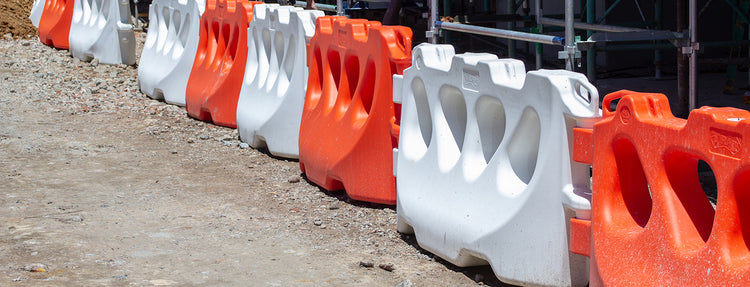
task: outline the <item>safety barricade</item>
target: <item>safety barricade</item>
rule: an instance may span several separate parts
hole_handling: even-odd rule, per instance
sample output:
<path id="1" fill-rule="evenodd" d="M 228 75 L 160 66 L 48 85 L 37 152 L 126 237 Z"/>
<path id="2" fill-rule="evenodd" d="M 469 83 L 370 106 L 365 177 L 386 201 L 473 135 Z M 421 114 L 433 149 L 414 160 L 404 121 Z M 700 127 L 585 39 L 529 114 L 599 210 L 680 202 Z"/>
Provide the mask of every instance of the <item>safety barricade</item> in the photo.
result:
<path id="1" fill-rule="evenodd" d="M 44 6 L 41 17 L 39 22 L 38 33 L 40 41 L 46 45 L 61 49 L 69 49 L 69 35 L 74 7 L 74 0 L 44 0 Z"/>
<path id="2" fill-rule="evenodd" d="M 254 18 L 248 29 L 248 57 L 242 89 L 240 93 L 237 111 L 237 124 L 240 138 L 256 148 L 266 147 L 274 155 L 292 158 L 298 158 L 299 132 L 308 76 L 307 57 L 307 44 L 315 31 L 315 19 L 325 14 L 320 10 L 304 10 L 298 7 L 282 6 L 275 4 L 263 4 L 254 6 Z"/>
<path id="3" fill-rule="evenodd" d="M 240 0 L 208 0 L 200 22 L 200 39 L 195 59 L 189 78 L 186 91 L 186 108 L 189 115 L 198 119 L 212 122 L 219 125 L 235 128 L 237 104 L 243 80 L 247 56 L 247 28 L 253 17 L 253 6 L 264 2 Z"/>
<path id="4" fill-rule="evenodd" d="M 163 99 L 168 103 L 185 106 L 185 93 L 189 75 L 194 62 L 199 40 L 200 30 L 200 18 L 205 8 L 205 0 L 155 0 L 151 5 L 149 11 L 149 29 L 138 66 L 138 79 L 141 91 L 150 97 L 156 99 Z"/>
<path id="5" fill-rule="evenodd" d="M 522 62 L 514 59 L 498 59 L 495 55 L 471 53 L 456 55 L 451 45 L 421 44 L 414 49 L 412 66 L 404 71 L 403 76 L 394 76 L 394 102 L 402 102 L 402 117 L 399 147 L 394 153 L 398 195 L 397 211 L 399 232 L 415 233 L 419 245 L 458 266 L 491 265 L 499 280 L 512 284 L 556 286 L 585 286 L 588 280 L 587 258 L 569 252 L 566 224 L 571 216 L 590 217 L 588 166 L 571 162 L 572 127 L 577 126 L 590 127 L 600 116 L 597 91 L 583 75 L 567 71 L 543 70 L 526 73 Z"/>
<path id="6" fill-rule="evenodd" d="M 603 102 L 604 118 L 590 129 L 576 129 L 574 155 L 576 161 L 593 164 L 592 220 L 571 219 L 571 249 L 580 254 L 591 256 L 591 286 L 750 286 L 750 139 L 750 112 L 733 108 L 704 107 L 692 111 L 686 121 L 672 116 L 668 100 L 664 95 L 619 91 L 606 96 Z M 706 162 L 715 175 L 717 191 L 717 200 L 715 210 L 702 187 L 698 171 L 700 161 Z"/>
<path id="7" fill-rule="evenodd" d="M 380 22 L 325 16 L 317 19 L 315 35 L 311 38 L 308 56 L 309 77 L 299 136 L 299 158 L 302 171 L 306 173 L 308 179 L 328 190 L 345 190 L 352 199 L 395 205 L 396 200 L 395 179 L 392 173 L 392 149 L 398 144 L 399 116 L 394 110 L 392 99 L 392 75 L 401 73 L 411 62 L 411 29 L 399 26 L 381 26 Z"/>
<path id="8" fill-rule="evenodd" d="M 75 6 L 70 31 L 69 41 L 71 54 L 78 59 L 89 61 L 96 58 L 103 64 L 122 64 L 133 65 L 136 61 L 135 51 L 136 47 L 134 30 L 130 19 L 129 2 L 124 0 L 75 0 Z"/>
<path id="9" fill-rule="evenodd" d="M 39 27 L 39 23 L 43 12 L 46 1 L 47 0 L 34 0 L 30 14 L 29 18 L 31 21 L 34 27 Z"/>

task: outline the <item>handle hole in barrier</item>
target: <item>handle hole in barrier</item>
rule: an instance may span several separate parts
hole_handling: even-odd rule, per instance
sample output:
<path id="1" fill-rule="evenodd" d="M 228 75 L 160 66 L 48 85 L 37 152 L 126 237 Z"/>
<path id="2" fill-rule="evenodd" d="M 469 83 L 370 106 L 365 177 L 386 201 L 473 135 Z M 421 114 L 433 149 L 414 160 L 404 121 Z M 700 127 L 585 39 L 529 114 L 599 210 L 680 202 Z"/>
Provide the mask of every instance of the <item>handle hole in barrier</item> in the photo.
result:
<path id="1" fill-rule="evenodd" d="M 294 65 L 296 60 L 297 46 L 296 41 L 294 37 L 290 37 L 286 51 L 284 55 L 284 71 L 286 75 L 287 79 L 291 81 L 294 71 Z"/>
<path id="2" fill-rule="evenodd" d="M 575 91 L 577 96 L 582 99 L 587 103 L 591 103 L 591 94 L 587 88 L 583 85 L 580 83 L 576 82 L 575 87 Z"/>
<path id="3" fill-rule="evenodd" d="M 541 126 L 539 117 L 537 113 L 534 109 L 527 107 L 522 114 L 518 125 L 513 132 L 508 147 L 508 155 L 511 166 L 517 177 L 527 185 L 533 177 L 538 158 L 539 148 L 541 133 Z"/>
<path id="4" fill-rule="evenodd" d="M 606 108 L 608 112 L 615 112 L 617 109 L 618 104 L 621 99 L 622 98 L 617 98 L 612 100 L 611 100 L 607 106 L 604 108 Z"/>
<path id="5" fill-rule="evenodd" d="M 305 109 L 314 109 L 318 104 L 321 96 L 325 81 L 324 82 L 323 60 L 320 48 L 316 46 L 309 47 L 313 50 L 308 79 L 307 89 L 305 99 Z"/>
<path id="6" fill-rule="evenodd" d="M 715 213 L 715 209 L 708 197 L 715 197 L 716 192 L 711 190 L 716 188 L 711 186 L 711 181 L 715 181 L 715 176 L 709 164 L 697 157 L 680 151 L 666 153 L 664 160 L 666 173 L 674 194 L 681 204 L 674 209 L 676 218 L 680 218 L 678 225 L 681 230 L 680 242 L 686 246 L 707 241 L 712 230 Z"/>
<path id="7" fill-rule="evenodd" d="M 620 184 L 615 187 L 616 192 L 621 195 L 619 198 L 622 202 L 606 207 L 616 209 L 612 217 L 615 220 L 619 219 L 630 218 L 632 222 L 641 227 L 645 227 L 650 218 L 652 210 L 652 200 L 651 189 L 648 183 L 641 160 L 635 147 L 631 141 L 626 139 L 622 139 L 615 140 L 612 147 L 614 155 L 617 179 L 614 181 Z M 621 208 L 624 204 L 625 210 Z"/>
<path id="8" fill-rule="evenodd" d="M 489 163 L 491 159 L 494 155 L 503 139 L 506 127 L 506 117 L 504 108 L 502 104 L 498 99 L 487 96 L 481 96 L 477 102 L 475 108 L 480 140 L 482 147 L 485 162 Z"/>
<path id="9" fill-rule="evenodd" d="M 369 60 L 366 65 L 364 74 L 362 78 L 363 82 L 360 84 L 361 86 L 358 92 L 358 96 L 365 114 L 369 115 L 372 107 L 374 95 L 375 85 L 375 80 L 377 76 L 377 69 L 375 63 L 371 60 Z"/>
<path id="10" fill-rule="evenodd" d="M 325 60 L 326 67 L 322 73 L 323 80 L 322 83 L 322 92 L 324 96 L 324 112 L 330 112 L 337 100 L 340 85 L 341 71 L 342 67 L 339 53 L 335 50 L 329 50 Z"/>
<path id="11" fill-rule="evenodd" d="M 440 100 L 442 111 L 451 133 L 459 151 L 462 151 L 467 121 L 467 112 L 465 100 L 460 90 L 450 86 L 443 86 L 440 90 Z"/>
<path id="12" fill-rule="evenodd" d="M 426 147 L 429 147 L 431 140 L 433 128 L 432 125 L 432 118 L 427 93 L 426 88 L 423 82 L 420 78 L 415 78 L 411 85 L 411 89 L 414 96 L 418 121 L 422 138 Z"/>

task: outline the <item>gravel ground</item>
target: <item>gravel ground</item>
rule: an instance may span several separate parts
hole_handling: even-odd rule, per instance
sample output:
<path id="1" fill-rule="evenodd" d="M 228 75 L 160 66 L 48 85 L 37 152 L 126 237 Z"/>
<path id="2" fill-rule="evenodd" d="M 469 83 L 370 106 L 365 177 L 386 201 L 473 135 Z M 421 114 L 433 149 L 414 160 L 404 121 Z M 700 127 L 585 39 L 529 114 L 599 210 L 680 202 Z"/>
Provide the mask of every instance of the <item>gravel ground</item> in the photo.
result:
<path id="1" fill-rule="evenodd" d="M 44 46 L 35 39 L 14 39 L 8 35 L 0 43 L 0 180 L 0 245 L 0 286 L 117 285 L 164 285 L 343 286 L 445 286 L 500 285 L 489 267 L 457 268 L 418 248 L 412 236 L 397 234 L 394 207 L 351 201 L 343 192 L 328 192 L 315 187 L 300 174 L 298 162 L 277 158 L 239 143 L 236 131 L 188 118 L 185 109 L 150 99 L 139 92 L 135 67 L 102 65 L 72 59 L 68 52 Z M 140 48 L 146 34 L 136 33 Z"/>

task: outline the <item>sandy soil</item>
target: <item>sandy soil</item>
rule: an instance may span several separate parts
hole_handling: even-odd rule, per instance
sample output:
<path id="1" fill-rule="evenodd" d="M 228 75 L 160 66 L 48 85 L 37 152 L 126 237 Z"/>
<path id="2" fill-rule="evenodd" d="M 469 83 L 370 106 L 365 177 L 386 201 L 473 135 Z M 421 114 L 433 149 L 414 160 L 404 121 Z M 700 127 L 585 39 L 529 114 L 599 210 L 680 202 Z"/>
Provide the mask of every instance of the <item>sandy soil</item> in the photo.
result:
<path id="1" fill-rule="evenodd" d="M 164 285 L 257 286 L 443 286 L 500 285 L 488 267 L 457 268 L 418 248 L 413 237 L 396 233 L 394 208 L 352 201 L 342 193 L 322 191 L 303 178 L 297 162 L 272 157 L 263 151 L 239 148 L 236 131 L 189 119 L 184 109 L 147 98 L 137 90 L 136 67 L 110 66 L 81 62 L 62 51 L 46 47 L 36 40 L 0 39 L 0 228 L 0 286 L 25 286 Z M 139 42 L 146 36 L 139 32 Z"/>

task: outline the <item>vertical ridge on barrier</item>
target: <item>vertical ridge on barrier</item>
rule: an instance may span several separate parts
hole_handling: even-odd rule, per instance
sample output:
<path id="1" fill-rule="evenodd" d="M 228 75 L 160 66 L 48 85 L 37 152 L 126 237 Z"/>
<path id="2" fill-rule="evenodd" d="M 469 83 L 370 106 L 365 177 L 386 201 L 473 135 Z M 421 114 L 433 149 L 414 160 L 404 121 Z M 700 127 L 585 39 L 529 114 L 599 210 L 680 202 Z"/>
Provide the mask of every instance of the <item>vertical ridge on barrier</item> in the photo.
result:
<path id="1" fill-rule="evenodd" d="M 584 75 L 566 71 L 540 70 L 527 73 L 521 61 L 510 59 L 498 59 L 495 55 L 469 53 L 456 55 L 451 45 L 421 44 L 414 49 L 412 66 L 404 71 L 403 76 L 394 76 L 394 99 L 402 103 L 400 140 L 398 149 L 393 151 L 396 162 L 398 230 L 402 232 L 415 233 L 419 245 L 458 266 L 490 264 L 500 280 L 511 284 L 555 286 L 575 285 L 584 287 L 588 279 L 586 259 L 568 251 L 566 223 L 571 216 L 587 218 L 590 214 L 588 166 L 571 162 L 572 127 L 589 126 L 599 118 L 598 93 Z"/>
<path id="2" fill-rule="evenodd" d="M 30 12 L 29 18 L 32 23 L 33 27 L 39 28 L 39 25 L 46 1 L 47 0 L 34 0 L 31 11 Z"/>
<path id="3" fill-rule="evenodd" d="M 156 0 L 151 3 L 149 14 L 149 29 L 138 66 L 138 79 L 141 90 L 145 94 L 154 99 L 163 99 L 168 103 L 184 106 L 187 83 L 197 50 L 200 33 L 200 21 L 201 15 L 205 8 L 205 0 Z"/>
<path id="4" fill-rule="evenodd" d="M 267 147 L 273 155 L 294 158 L 300 154 L 298 149 L 300 124 L 304 102 L 308 76 L 307 57 L 307 46 L 315 31 L 315 19 L 324 15 L 322 11 L 310 10 L 289 6 L 280 6 L 276 4 L 259 4 L 254 7 L 254 18 L 248 27 L 248 56 L 242 88 L 239 98 L 237 110 L 237 124 L 240 138 L 255 148 Z"/>
<path id="5" fill-rule="evenodd" d="M 38 33 L 40 41 L 46 45 L 61 49 L 69 49 L 69 35 L 74 7 L 74 0 L 44 0 L 44 6 L 41 17 L 39 22 Z"/>
<path id="6" fill-rule="evenodd" d="M 134 65 L 136 60 L 135 51 L 136 47 L 134 30 L 131 24 L 129 2 L 122 0 L 76 0 L 70 30 L 69 40 L 71 54 L 75 57 L 88 62 L 96 57 L 101 64 L 119 64 Z"/>
<path id="7" fill-rule="evenodd" d="M 744 211 L 750 202 L 747 193 L 750 183 L 750 112 L 741 109 L 704 107 L 692 111 L 686 121 L 672 116 L 668 100 L 664 95 L 619 91 L 606 96 L 603 102 L 604 116 L 593 128 L 576 130 L 576 160 L 593 163 L 593 211 L 591 220 L 571 220 L 571 237 L 581 239 L 571 242 L 571 248 L 582 254 L 591 256 L 592 284 L 618 286 L 746 286 L 750 284 L 750 214 Z M 715 175 L 717 199 L 715 209 L 706 195 L 699 176 L 699 162 L 704 162 Z"/>
<path id="8" fill-rule="evenodd" d="M 195 58 L 186 89 L 186 108 L 190 116 L 205 121 L 209 121 L 219 125 L 236 128 L 236 112 L 239 95 L 242 85 L 247 56 L 247 32 L 248 23 L 253 19 L 253 6 L 264 2 L 241 0 L 207 0 L 206 9 L 200 19 L 200 38 Z"/>
<path id="9" fill-rule="evenodd" d="M 391 151 L 398 143 L 399 118 L 392 101 L 392 75 L 401 73 L 411 63 L 411 29 L 399 26 L 382 26 L 379 22 L 326 16 L 317 18 L 315 35 L 311 38 L 308 56 L 309 77 L 299 136 L 299 151 L 300 167 L 310 180 L 328 190 L 345 189 L 351 199 L 390 204 L 396 204 L 395 180 L 393 176 Z"/>

